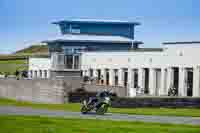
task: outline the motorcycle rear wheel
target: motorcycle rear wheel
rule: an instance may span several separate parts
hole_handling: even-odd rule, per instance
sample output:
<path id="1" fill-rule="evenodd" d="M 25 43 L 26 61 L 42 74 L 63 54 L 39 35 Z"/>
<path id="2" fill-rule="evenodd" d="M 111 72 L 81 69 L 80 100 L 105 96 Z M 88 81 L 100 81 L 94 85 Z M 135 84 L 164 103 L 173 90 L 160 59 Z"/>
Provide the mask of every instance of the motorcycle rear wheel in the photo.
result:
<path id="1" fill-rule="evenodd" d="M 82 114 L 86 114 L 88 111 L 87 107 L 83 105 L 81 108 L 81 112 Z"/>
<path id="2" fill-rule="evenodd" d="M 87 101 L 85 100 L 84 99 L 81 103 L 81 110 L 80 110 L 82 114 L 86 114 L 88 111 L 87 105 Z"/>

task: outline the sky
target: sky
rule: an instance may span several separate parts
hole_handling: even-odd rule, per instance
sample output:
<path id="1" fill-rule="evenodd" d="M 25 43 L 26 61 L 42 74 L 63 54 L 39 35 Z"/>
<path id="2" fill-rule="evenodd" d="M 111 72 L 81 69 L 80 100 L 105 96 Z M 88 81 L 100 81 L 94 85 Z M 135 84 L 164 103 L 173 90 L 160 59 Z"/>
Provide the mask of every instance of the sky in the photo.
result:
<path id="1" fill-rule="evenodd" d="M 162 47 L 162 43 L 168 41 L 200 41 L 200 7 L 199 9 L 200 1 L 198 0 L 0 0 L 0 53 L 9 53 L 31 45 L 47 39 L 59 34 L 59 28 L 51 23 L 55 21 L 76 18 L 84 18 L 107 19 L 135 21 L 143 24 L 136 28 L 135 39 L 139 41 L 143 41 L 145 43 L 141 47 Z"/>

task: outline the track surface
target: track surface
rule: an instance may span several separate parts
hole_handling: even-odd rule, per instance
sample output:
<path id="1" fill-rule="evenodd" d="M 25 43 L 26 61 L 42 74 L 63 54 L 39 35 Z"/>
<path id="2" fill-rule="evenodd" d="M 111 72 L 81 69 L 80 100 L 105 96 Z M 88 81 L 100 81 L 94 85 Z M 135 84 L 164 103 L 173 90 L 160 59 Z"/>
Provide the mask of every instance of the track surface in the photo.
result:
<path id="1" fill-rule="evenodd" d="M 34 115 L 53 117 L 75 118 L 90 119 L 112 120 L 121 121 L 134 121 L 151 122 L 162 123 L 181 124 L 200 125 L 200 118 L 194 117 L 184 117 L 160 116 L 156 116 L 138 115 L 118 114 L 114 114 L 108 113 L 102 116 L 98 115 L 94 114 L 96 113 L 92 113 L 85 115 L 84 115 L 79 112 L 71 112 L 46 110 L 42 109 L 35 109 L 24 107 L 3 106 L 0 106 L 0 115 L 27 115 L 36 116 Z"/>

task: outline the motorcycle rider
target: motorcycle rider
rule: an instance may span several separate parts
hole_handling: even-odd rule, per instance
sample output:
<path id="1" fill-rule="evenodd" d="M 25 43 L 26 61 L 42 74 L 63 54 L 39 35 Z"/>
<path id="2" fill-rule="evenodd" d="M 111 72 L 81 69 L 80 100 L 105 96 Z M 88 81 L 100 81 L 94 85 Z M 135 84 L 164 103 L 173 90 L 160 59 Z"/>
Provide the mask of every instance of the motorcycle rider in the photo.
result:
<path id="1" fill-rule="evenodd" d="M 111 92 L 107 92 L 109 91 L 105 89 L 103 91 L 99 91 L 96 95 L 95 97 L 90 97 L 88 103 L 88 105 L 96 105 L 94 104 L 98 105 L 98 104 L 104 96 L 109 94 Z"/>

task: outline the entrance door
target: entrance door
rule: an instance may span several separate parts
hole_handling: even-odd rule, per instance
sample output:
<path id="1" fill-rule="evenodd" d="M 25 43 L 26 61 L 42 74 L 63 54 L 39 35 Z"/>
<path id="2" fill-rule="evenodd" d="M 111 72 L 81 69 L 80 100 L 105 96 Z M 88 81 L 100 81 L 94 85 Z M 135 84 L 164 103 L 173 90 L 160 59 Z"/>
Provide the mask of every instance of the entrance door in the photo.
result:
<path id="1" fill-rule="evenodd" d="M 134 86 L 132 87 L 137 88 L 138 86 L 138 70 L 136 69 L 134 69 L 133 75 L 134 79 L 133 84 Z"/>
<path id="2" fill-rule="evenodd" d="M 65 62 L 67 70 L 68 69 L 72 69 L 73 67 L 73 56 L 71 55 L 66 55 L 65 58 Z"/>
<path id="3" fill-rule="evenodd" d="M 128 72 L 126 70 L 124 73 L 124 87 L 127 87 L 128 79 Z"/>
<path id="4" fill-rule="evenodd" d="M 109 78 L 110 74 L 109 76 L 109 72 L 110 71 L 106 70 L 106 85 L 109 85 Z"/>
<path id="5" fill-rule="evenodd" d="M 193 92 L 193 71 L 192 70 L 188 70 L 187 83 L 187 96 L 192 96 Z"/>
<path id="6" fill-rule="evenodd" d="M 174 68 L 174 80 L 173 84 L 176 89 L 180 88 L 179 87 L 178 85 L 179 81 L 179 68 Z M 178 93 L 178 92 L 177 91 L 177 93 Z"/>
<path id="7" fill-rule="evenodd" d="M 115 86 L 118 86 L 118 70 L 114 70 L 114 81 L 115 79 L 114 83 L 115 81 Z"/>
<path id="8" fill-rule="evenodd" d="M 145 88 L 144 93 L 147 94 L 149 93 L 149 69 L 147 68 L 143 69 L 145 70 L 145 86 L 144 90 Z"/>

